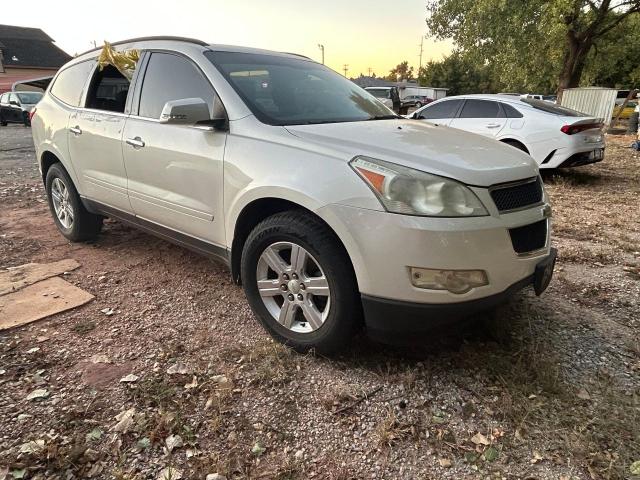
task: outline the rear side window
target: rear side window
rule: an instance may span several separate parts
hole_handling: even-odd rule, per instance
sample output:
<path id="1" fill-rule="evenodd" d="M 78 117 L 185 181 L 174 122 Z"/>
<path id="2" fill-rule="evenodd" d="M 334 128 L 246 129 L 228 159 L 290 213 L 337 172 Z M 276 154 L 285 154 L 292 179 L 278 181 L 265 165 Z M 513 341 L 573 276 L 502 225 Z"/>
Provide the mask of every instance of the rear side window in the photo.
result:
<path id="1" fill-rule="evenodd" d="M 500 108 L 498 102 L 484 100 L 468 99 L 465 104 L 460 114 L 460 118 L 497 118 L 501 117 L 504 118 L 504 114 Z"/>
<path id="2" fill-rule="evenodd" d="M 501 103 L 502 106 L 507 118 L 522 118 L 523 114 L 517 110 L 517 109 L 510 105 L 505 103 Z"/>
<path id="3" fill-rule="evenodd" d="M 130 83 L 113 65 L 107 65 L 101 71 L 99 67 L 96 69 L 87 94 L 86 107 L 95 109 L 124 113 Z"/>
<path id="4" fill-rule="evenodd" d="M 459 107 L 462 101 L 458 99 L 454 100 L 453 99 L 439 102 L 428 107 L 421 111 L 419 118 L 426 119 L 438 119 L 453 118 Z"/>
<path id="5" fill-rule="evenodd" d="M 139 110 L 139 116 L 149 118 L 159 119 L 165 103 L 169 101 L 190 98 L 200 98 L 208 104 L 211 115 L 215 94 L 214 90 L 195 65 L 190 61 L 181 56 L 165 53 L 152 53 L 144 77 L 140 99 Z"/>
<path id="6" fill-rule="evenodd" d="M 79 106 L 84 86 L 89 75 L 95 65 L 95 61 L 86 61 L 71 66 L 61 71 L 51 89 L 51 94 L 68 105 L 75 106 Z"/>

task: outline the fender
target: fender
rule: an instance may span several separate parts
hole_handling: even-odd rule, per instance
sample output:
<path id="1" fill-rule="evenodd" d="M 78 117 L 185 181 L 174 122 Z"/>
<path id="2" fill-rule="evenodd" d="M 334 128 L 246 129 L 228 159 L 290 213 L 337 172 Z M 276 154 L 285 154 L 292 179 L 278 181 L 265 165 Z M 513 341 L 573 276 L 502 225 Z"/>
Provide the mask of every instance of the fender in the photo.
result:
<path id="1" fill-rule="evenodd" d="M 43 142 L 43 143 L 38 150 L 38 164 L 40 172 L 43 173 L 43 158 L 46 153 L 49 153 L 55 156 L 65 168 L 72 180 L 77 191 L 80 193 L 80 183 L 76 172 L 70 160 L 65 155 L 61 153 L 57 145 L 53 143 L 48 139 Z"/>
<path id="2" fill-rule="evenodd" d="M 257 200 L 268 198 L 285 200 L 300 206 L 312 212 L 325 222 L 343 244 L 350 258 L 359 284 L 368 274 L 366 263 L 362 257 L 359 249 L 349 229 L 333 212 L 329 205 L 324 205 L 316 199 L 304 193 L 294 189 L 280 186 L 276 187 L 266 185 L 244 190 L 236 196 L 233 203 L 229 208 L 227 217 L 225 222 L 226 240 L 228 246 L 232 246 L 235 229 L 238 218 L 246 206 Z"/>

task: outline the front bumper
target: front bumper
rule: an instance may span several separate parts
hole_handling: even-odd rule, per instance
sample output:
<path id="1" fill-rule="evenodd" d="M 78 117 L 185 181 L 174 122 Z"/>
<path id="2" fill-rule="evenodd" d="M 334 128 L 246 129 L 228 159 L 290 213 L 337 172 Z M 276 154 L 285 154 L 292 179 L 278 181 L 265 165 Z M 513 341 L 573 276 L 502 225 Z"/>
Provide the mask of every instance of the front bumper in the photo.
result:
<path id="1" fill-rule="evenodd" d="M 366 295 L 362 295 L 362 302 L 368 335 L 375 340 L 387 343 L 403 342 L 414 339 L 420 339 L 421 334 L 428 333 L 434 329 L 492 308 L 506 302 L 512 295 L 531 285 L 538 295 L 544 291 L 551 280 L 557 254 L 557 250 L 552 248 L 549 254 L 539 262 L 535 273 L 514 283 L 503 291 L 483 298 L 450 304 L 428 304 L 407 302 L 385 299 Z"/>
<path id="2" fill-rule="evenodd" d="M 544 247 L 526 254 L 516 254 L 509 230 L 545 220 L 549 222 L 547 209 L 543 205 L 525 210 L 499 214 L 486 189 L 473 189 L 490 212 L 488 216 L 463 218 L 440 218 L 400 215 L 380 211 L 332 204 L 316 211 L 335 231 L 347 250 L 355 271 L 359 290 L 362 295 L 398 301 L 428 304 L 456 304 L 498 294 L 517 282 L 532 275 L 538 262 L 550 253 L 548 227 Z M 455 294 L 445 290 L 432 290 L 415 287 L 411 281 L 410 267 L 451 270 L 482 270 L 486 272 L 489 284 L 461 294 Z"/>

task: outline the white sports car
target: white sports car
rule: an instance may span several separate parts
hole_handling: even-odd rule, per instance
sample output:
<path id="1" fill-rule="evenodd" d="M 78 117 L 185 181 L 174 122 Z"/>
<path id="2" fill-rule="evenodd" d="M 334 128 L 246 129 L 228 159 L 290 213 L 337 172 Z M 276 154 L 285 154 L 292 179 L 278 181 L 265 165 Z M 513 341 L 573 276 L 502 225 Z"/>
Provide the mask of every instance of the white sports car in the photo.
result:
<path id="1" fill-rule="evenodd" d="M 566 108 L 540 100 L 496 94 L 491 94 L 454 96 L 441 99 L 415 111 L 410 118 L 448 126 L 494 138 L 524 151 L 534 158 L 540 168 L 557 168 L 578 166 L 601 161 L 604 157 L 603 120 Z"/>

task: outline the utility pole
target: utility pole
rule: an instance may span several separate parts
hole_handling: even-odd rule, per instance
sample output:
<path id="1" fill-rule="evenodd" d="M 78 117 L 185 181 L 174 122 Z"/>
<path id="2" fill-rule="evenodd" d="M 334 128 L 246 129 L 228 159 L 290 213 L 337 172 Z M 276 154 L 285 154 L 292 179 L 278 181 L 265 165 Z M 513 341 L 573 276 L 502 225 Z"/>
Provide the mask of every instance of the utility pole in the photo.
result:
<path id="1" fill-rule="evenodd" d="M 325 62 L 325 48 L 323 44 L 318 44 L 318 46 L 321 51 L 322 61 L 323 66 Z"/>
<path id="2" fill-rule="evenodd" d="M 347 74 L 349 65 L 347 64 L 343 64 L 343 66 L 344 76 L 347 77 Z"/>
<path id="3" fill-rule="evenodd" d="M 419 76 L 421 68 L 422 68 L 423 47 L 425 36 L 422 36 L 421 39 L 420 50 L 419 61 L 419 65 L 418 76 Z"/>
<path id="4" fill-rule="evenodd" d="M 372 68 L 370 67 L 368 67 L 368 76 L 371 77 L 372 72 Z"/>

